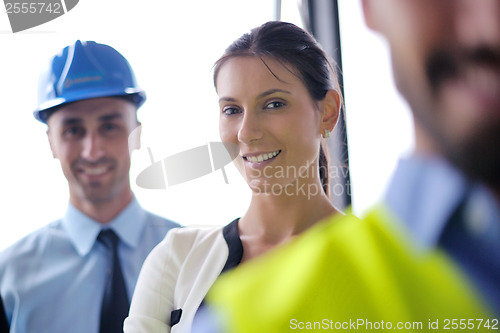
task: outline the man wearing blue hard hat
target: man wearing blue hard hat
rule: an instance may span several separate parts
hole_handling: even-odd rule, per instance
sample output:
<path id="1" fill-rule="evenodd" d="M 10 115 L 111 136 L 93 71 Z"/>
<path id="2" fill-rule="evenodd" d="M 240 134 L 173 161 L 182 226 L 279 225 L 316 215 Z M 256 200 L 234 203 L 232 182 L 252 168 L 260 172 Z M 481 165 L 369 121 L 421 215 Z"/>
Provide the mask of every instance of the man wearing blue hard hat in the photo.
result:
<path id="1" fill-rule="evenodd" d="M 142 263 L 152 248 L 161 241 L 168 230 L 179 225 L 142 209 L 131 190 L 129 176 L 131 150 L 139 147 L 139 137 L 130 135 L 139 125 L 136 112 L 146 99 L 144 91 L 138 86 L 132 69 L 126 59 L 112 47 L 94 42 L 77 42 L 64 49 L 51 59 L 48 69 L 41 75 L 39 85 L 39 106 L 34 112 L 35 119 L 47 124 L 47 135 L 54 158 L 58 158 L 69 186 L 70 201 L 65 216 L 25 237 L 0 254 L 0 291 L 12 332 L 41 332 L 104 333 L 122 332 L 123 323 Z"/>

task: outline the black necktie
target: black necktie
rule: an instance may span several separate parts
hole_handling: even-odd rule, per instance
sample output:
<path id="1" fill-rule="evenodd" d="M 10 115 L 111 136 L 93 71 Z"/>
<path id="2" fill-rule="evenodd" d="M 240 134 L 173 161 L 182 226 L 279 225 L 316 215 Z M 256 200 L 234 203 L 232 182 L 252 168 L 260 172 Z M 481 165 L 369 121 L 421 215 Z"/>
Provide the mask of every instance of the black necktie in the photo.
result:
<path id="1" fill-rule="evenodd" d="M 0 296 L 0 333 L 8 333 L 9 331 L 9 325 L 8 321 L 6 317 L 5 310 L 3 304 L 2 298 Z"/>
<path id="2" fill-rule="evenodd" d="M 109 229 L 100 232 L 98 238 L 108 249 L 111 253 L 112 265 L 110 273 L 107 277 L 105 289 L 103 296 L 100 323 L 100 333 L 123 333 L 123 322 L 128 314 L 129 308 L 129 301 L 118 255 L 118 248 L 119 239 L 115 232 Z"/>

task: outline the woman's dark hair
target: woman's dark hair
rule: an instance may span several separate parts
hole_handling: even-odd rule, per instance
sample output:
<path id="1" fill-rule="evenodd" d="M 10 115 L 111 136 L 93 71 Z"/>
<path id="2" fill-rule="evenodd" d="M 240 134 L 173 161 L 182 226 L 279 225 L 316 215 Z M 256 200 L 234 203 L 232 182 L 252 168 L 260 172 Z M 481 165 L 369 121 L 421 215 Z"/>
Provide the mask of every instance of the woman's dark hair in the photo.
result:
<path id="1" fill-rule="evenodd" d="M 280 80 L 267 66 L 263 57 L 269 57 L 279 62 L 292 73 L 301 79 L 313 99 L 318 102 L 323 100 L 329 90 L 334 89 L 340 94 L 340 90 L 335 68 L 332 66 L 332 62 L 312 35 L 293 24 L 279 21 L 271 21 L 253 29 L 236 40 L 227 48 L 221 58 L 214 65 L 214 84 L 217 88 L 217 79 L 220 68 L 229 59 L 240 56 L 247 56 L 258 57 L 278 80 Z M 324 191 L 329 196 L 328 152 L 326 142 L 322 142 L 320 147 L 319 160 L 319 173 Z"/>

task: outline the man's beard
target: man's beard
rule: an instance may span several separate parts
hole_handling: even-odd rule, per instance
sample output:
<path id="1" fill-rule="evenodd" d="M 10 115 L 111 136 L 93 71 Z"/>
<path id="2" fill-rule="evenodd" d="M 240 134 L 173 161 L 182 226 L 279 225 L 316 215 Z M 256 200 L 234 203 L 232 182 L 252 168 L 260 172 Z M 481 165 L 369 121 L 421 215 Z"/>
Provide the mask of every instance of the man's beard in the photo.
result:
<path id="1" fill-rule="evenodd" d="M 462 170 L 469 176 L 484 183 L 491 188 L 496 189 L 500 189 L 500 129 L 497 123 L 492 123 L 490 126 L 479 131 L 465 141 L 455 147 L 448 147 L 445 151 L 446 158 L 453 164 Z"/>

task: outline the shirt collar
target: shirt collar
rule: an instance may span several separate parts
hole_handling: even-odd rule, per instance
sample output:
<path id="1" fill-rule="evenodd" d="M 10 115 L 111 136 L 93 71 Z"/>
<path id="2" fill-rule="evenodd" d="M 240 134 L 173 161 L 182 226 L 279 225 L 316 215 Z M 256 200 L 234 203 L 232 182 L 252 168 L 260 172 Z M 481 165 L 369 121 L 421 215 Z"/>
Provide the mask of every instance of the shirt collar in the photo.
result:
<path id="1" fill-rule="evenodd" d="M 469 187 L 467 179 L 457 170 L 444 160 L 433 157 L 415 155 L 409 158 L 400 160 L 387 191 L 385 202 L 389 209 L 397 218 L 401 220 L 419 245 L 425 248 L 435 246 L 448 220 L 463 200 Z"/>
<path id="2" fill-rule="evenodd" d="M 122 242 L 131 247 L 137 247 L 146 222 L 146 214 L 134 196 L 130 203 L 113 220 L 106 224 L 101 224 L 86 215 L 80 211 L 69 202 L 65 215 L 61 221 L 68 234 L 71 241 L 81 256 L 86 255 L 92 248 L 100 231 L 109 228 L 116 232 Z"/>

